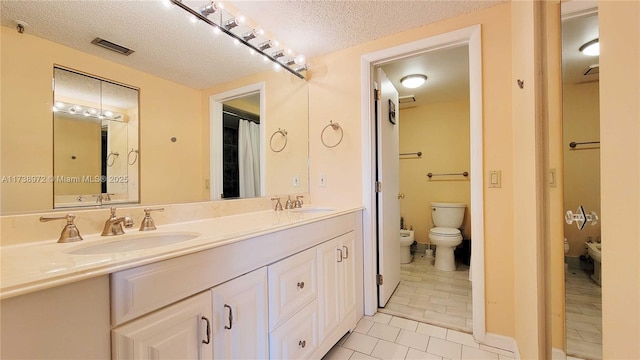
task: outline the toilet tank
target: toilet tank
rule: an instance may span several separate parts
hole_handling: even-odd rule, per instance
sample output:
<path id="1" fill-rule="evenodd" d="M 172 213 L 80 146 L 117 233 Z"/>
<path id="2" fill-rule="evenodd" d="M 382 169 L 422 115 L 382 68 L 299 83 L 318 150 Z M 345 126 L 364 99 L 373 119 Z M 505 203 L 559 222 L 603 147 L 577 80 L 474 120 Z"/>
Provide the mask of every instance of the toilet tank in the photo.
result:
<path id="1" fill-rule="evenodd" d="M 456 229 L 461 227 L 464 219 L 466 204 L 462 203 L 431 203 L 431 211 L 432 221 L 435 227 L 456 228 Z"/>

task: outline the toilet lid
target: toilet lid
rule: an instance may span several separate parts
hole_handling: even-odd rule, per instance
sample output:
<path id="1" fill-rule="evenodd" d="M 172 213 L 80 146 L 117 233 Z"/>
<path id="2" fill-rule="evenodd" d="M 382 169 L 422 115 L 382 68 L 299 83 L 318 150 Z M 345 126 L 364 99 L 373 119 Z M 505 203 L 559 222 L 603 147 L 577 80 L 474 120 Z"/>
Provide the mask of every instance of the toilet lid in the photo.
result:
<path id="1" fill-rule="evenodd" d="M 436 227 L 431 229 L 430 228 L 430 233 L 435 234 L 442 236 L 450 236 L 455 237 L 453 236 L 458 236 L 461 234 L 459 230 L 459 229 L 454 228 Z"/>

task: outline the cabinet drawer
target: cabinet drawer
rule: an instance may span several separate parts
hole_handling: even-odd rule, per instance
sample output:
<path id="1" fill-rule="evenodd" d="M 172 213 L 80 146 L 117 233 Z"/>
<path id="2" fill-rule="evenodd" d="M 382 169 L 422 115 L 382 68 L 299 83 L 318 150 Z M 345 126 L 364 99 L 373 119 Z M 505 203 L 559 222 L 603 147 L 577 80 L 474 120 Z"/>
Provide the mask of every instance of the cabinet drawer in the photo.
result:
<path id="1" fill-rule="evenodd" d="M 269 296 L 269 329 L 274 330 L 306 305 L 317 298 L 316 258 L 316 249 L 312 248 L 271 265 L 268 268 Z"/>
<path id="2" fill-rule="evenodd" d="M 270 334 L 270 359 L 307 359 L 311 357 L 318 348 L 318 317 L 317 300 L 315 300 L 283 324 Z"/>

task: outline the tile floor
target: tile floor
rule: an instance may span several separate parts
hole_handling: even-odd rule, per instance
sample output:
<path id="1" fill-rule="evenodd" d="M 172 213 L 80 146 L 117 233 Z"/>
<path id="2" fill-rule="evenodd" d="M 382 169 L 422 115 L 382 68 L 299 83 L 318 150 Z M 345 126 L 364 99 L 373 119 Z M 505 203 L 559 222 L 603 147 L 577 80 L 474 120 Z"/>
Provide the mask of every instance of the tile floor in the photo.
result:
<path id="1" fill-rule="evenodd" d="M 401 282 L 385 307 L 378 310 L 384 313 L 466 332 L 472 332 L 472 309 L 471 284 L 469 280 L 469 267 L 458 262 L 457 271 L 447 272 L 438 270 L 433 266 L 434 258 L 417 253 L 411 263 L 401 265 Z"/>
<path id="2" fill-rule="evenodd" d="M 567 355 L 580 357 L 585 359 L 596 360 L 602 359 L 602 326 L 601 313 L 602 309 L 601 296 L 601 288 L 590 277 L 584 270 L 569 269 L 565 273 L 565 290 L 566 302 L 565 306 L 566 320 Z"/>
<path id="3" fill-rule="evenodd" d="M 327 360 L 360 359 L 383 359 L 388 360 L 405 359 L 471 360 L 490 359 L 501 360 L 514 359 L 513 353 L 508 351 L 483 345 L 476 343 L 471 335 L 466 333 L 378 312 L 372 317 L 366 316 L 361 319 L 353 332 L 346 335 L 331 349 L 323 359 Z"/>

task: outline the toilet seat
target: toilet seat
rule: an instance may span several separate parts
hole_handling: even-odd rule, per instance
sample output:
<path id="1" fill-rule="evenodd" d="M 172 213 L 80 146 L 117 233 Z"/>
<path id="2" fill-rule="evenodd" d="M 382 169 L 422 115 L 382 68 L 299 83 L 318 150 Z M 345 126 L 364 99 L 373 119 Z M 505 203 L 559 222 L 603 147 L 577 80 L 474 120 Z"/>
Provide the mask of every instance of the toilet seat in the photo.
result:
<path id="1" fill-rule="evenodd" d="M 429 230 L 430 235 L 434 235 L 444 237 L 451 237 L 456 238 L 461 235 L 460 229 L 452 228 L 439 227 L 435 227 Z"/>

